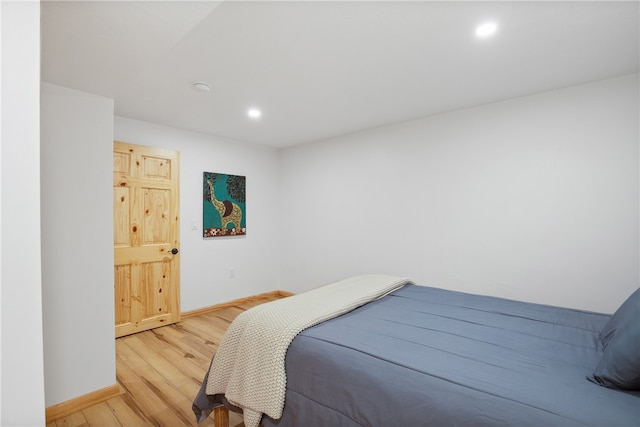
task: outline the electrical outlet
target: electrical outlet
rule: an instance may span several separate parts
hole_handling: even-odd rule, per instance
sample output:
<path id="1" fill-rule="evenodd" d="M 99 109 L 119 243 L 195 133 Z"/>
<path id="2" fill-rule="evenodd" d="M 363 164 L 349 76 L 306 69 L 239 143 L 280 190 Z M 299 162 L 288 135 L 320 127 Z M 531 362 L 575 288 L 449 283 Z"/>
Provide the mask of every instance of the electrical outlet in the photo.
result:
<path id="1" fill-rule="evenodd" d="M 191 222 L 191 229 L 194 230 L 198 230 L 199 226 L 198 224 L 198 220 L 196 219 L 192 219 Z"/>
<path id="2" fill-rule="evenodd" d="M 232 266 L 229 270 L 229 278 L 235 278 L 235 270 Z"/>

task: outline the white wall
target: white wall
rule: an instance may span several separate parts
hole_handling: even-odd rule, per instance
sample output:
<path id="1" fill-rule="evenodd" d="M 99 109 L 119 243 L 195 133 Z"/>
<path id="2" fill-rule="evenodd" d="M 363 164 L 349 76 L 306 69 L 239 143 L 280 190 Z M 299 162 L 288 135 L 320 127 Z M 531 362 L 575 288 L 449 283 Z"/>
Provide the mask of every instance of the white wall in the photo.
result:
<path id="1" fill-rule="evenodd" d="M 1 217 L 1 276 L 1 375 L 0 426 L 32 426 L 45 425 L 44 403 L 40 247 L 39 95 L 40 19 L 40 5 L 38 1 L 13 2 L 1 1 L 0 5 L 1 61 L 1 105 L 0 109 L 1 147 L 0 151 Z"/>
<path id="2" fill-rule="evenodd" d="M 42 161 L 42 246 L 45 402 L 48 407 L 111 385 L 115 383 L 114 309 L 113 303 L 112 154 L 112 139 L 138 144 L 180 150 L 181 156 L 181 310 L 188 311 L 279 288 L 279 254 L 274 248 L 279 246 L 278 215 L 278 155 L 275 149 L 240 143 L 128 119 L 116 118 L 114 137 L 113 100 L 54 85 L 42 83 Z M 201 237 L 202 209 L 202 171 L 225 172 L 247 176 L 247 236 L 206 240 Z M 191 220 L 196 219 L 198 230 L 191 230 Z M 235 278 L 228 277 L 231 266 L 235 271 Z"/>
<path id="3" fill-rule="evenodd" d="M 45 398 L 47 407 L 115 384 L 114 296 L 113 279 L 113 214 L 112 197 L 113 100 L 49 84 L 43 82 L 41 102 L 41 174 L 42 274 L 44 334 Z"/>
<path id="4" fill-rule="evenodd" d="M 420 284 L 611 313 L 639 284 L 638 176 L 639 140 L 638 74 L 445 114 L 287 149 L 281 155 L 284 237 L 282 288 L 298 292 L 354 274 L 376 272 L 409 276 Z"/>
<path id="5" fill-rule="evenodd" d="M 189 311 L 272 290 L 279 288 L 279 268 L 281 259 L 278 252 L 281 227 L 283 223 L 279 214 L 278 153 L 276 149 L 196 133 L 134 120 L 115 117 L 115 139 L 128 143 L 151 146 L 180 151 L 180 177 L 181 245 L 180 249 L 181 275 L 181 311 Z M 202 239 L 203 171 L 225 173 L 246 176 L 247 208 L 247 236 Z M 235 271 L 235 278 L 229 278 L 229 271 L 232 267 Z M 197 230 L 192 230 L 192 220 L 197 224 Z"/>

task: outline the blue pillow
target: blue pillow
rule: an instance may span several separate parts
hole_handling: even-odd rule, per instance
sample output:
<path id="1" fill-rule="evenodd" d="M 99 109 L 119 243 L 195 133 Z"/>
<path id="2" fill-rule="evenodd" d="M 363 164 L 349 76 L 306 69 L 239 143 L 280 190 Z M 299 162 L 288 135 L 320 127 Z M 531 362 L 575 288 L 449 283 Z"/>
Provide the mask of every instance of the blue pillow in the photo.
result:
<path id="1" fill-rule="evenodd" d="M 605 349 L 613 337 L 620 326 L 632 320 L 639 321 L 640 305 L 640 287 L 635 292 L 631 294 L 627 300 L 622 304 L 605 325 L 600 332 L 600 339 Z"/>
<path id="2" fill-rule="evenodd" d="M 593 372 L 593 376 L 588 378 L 593 382 L 609 388 L 616 388 L 628 390 L 640 390 L 640 311 L 636 311 L 635 317 L 626 323 L 619 326 L 604 351 L 602 358 Z"/>
<path id="3" fill-rule="evenodd" d="M 600 337 L 604 347 L 604 352 L 600 361 L 588 379 L 602 386 L 630 390 L 640 390 L 640 287 L 626 300 L 614 314 L 600 332 Z"/>

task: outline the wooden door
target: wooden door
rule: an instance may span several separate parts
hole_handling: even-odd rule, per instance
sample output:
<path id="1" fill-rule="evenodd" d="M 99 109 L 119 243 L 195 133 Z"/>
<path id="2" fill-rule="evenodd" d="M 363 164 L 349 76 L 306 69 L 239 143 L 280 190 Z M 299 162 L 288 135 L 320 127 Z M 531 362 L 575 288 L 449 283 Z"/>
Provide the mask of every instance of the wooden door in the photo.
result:
<path id="1" fill-rule="evenodd" d="M 122 336 L 180 321 L 179 302 L 179 190 L 179 152 L 129 144 L 115 141 L 114 146 L 114 172 L 113 176 L 114 214 L 114 242 L 115 264 L 114 269 L 116 338 Z"/>

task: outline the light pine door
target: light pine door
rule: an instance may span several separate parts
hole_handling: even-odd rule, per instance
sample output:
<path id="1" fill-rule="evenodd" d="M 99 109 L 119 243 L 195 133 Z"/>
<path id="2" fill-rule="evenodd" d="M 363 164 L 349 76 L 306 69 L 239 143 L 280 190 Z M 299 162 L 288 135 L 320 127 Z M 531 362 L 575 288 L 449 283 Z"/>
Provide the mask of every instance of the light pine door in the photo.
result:
<path id="1" fill-rule="evenodd" d="M 114 246 L 115 262 L 114 269 L 116 337 L 123 336 L 180 321 L 179 299 L 179 152 L 129 144 L 116 141 L 114 147 L 113 193 L 114 197 Z"/>

